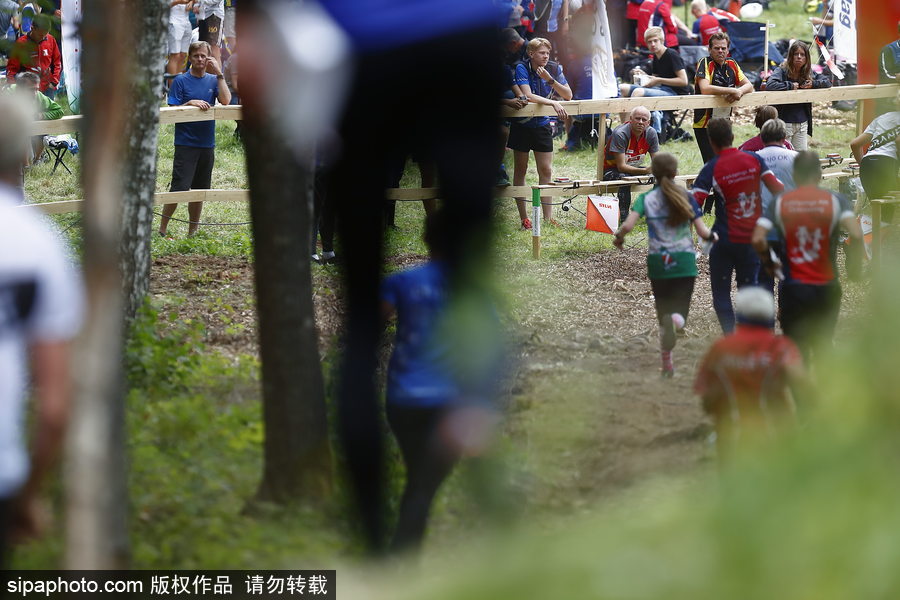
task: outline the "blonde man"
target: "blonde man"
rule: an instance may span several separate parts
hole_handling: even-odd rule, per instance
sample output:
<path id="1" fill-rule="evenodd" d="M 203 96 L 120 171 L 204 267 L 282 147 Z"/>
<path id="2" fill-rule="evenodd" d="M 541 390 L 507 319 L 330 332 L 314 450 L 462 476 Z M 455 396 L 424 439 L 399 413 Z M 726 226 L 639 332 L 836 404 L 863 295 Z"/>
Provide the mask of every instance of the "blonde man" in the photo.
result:
<path id="1" fill-rule="evenodd" d="M 215 137 L 215 120 L 175 124 L 175 152 L 173 162 L 173 171 L 170 192 L 210 188 L 214 159 Z M 189 45 L 190 70 L 176 77 L 173 81 L 168 94 L 168 106 L 194 106 L 205 112 L 218 101 L 225 106 L 230 103 L 231 95 L 218 61 L 211 56 L 210 45 L 203 40 Z M 197 231 L 202 210 L 202 202 L 191 202 L 188 207 L 189 217 L 188 235 L 193 235 Z M 166 237 L 168 224 L 177 207 L 177 204 L 166 204 L 163 208 L 159 231 L 160 236 Z"/>
<path id="2" fill-rule="evenodd" d="M 632 84 L 620 84 L 620 91 L 623 97 L 651 97 L 684 95 L 690 93 L 684 62 L 678 52 L 666 47 L 665 42 L 665 35 L 661 27 L 651 27 L 646 30 L 644 37 L 646 43 L 652 54 L 650 75 L 640 70 L 635 70 L 635 74 L 639 81 L 640 85 Z M 658 133 L 661 129 L 662 112 L 653 110 L 652 124 Z M 620 113 L 620 119 L 624 124 L 626 117 L 625 113 Z"/>
<path id="3" fill-rule="evenodd" d="M 561 120 L 565 119 L 567 114 L 561 103 L 550 97 L 555 95 L 563 100 L 571 100 L 573 95 L 563 72 L 562 66 L 549 60 L 552 47 L 549 41 L 544 38 L 534 38 L 527 45 L 528 59 L 516 65 L 515 81 L 529 102 L 552 106 Z M 514 186 L 524 186 L 530 151 L 534 152 L 540 185 L 551 182 L 553 149 L 550 117 L 541 116 L 511 123 L 507 146 L 514 151 Z M 532 224 L 527 214 L 525 198 L 516 198 L 520 218 L 523 229 L 532 229 Z M 543 218 L 551 224 L 557 224 L 552 218 L 552 208 L 549 197 L 542 197 Z"/>

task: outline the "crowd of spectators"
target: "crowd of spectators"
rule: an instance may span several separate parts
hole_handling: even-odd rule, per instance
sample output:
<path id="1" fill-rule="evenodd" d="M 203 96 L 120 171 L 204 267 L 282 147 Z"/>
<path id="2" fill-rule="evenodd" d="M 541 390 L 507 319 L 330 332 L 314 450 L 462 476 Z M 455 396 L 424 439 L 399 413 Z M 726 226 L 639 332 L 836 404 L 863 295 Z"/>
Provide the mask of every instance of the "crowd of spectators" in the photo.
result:
<path id="1" fill-rule="evenodd" d="M 624 97 L 652 97 L 694 94 L 717 95 L 732 103 L 754 90 L 784 91 L 831 87 L 831 75 L 820 59 L 818 64 L 809 51 L 812 44 L 799 40 L 783 40 L 786 58 L 773 51 L 769 65 L 762 65 L 763 57 L 736 60 L 732 55 L 734 47 L 728 31 L 741 23 L 742 2 L 691 1 L 688 8 L 694 21 L 687 23 L 678 18 L 675 7 L 684 5 L 684 0 L 629 0 L 606 2 L 620 95 Z M 549 182 L 552 177 L 553 138 L 568 133 L 568 141 L 558 149 L 573 151 L 594 140 L 601 125 L 599 115 L 568 116 L 559 102 L 571 98 L 584 99 L 591 98 L 591 44 L 594 4 L 588 0 L 494 0 L 509 9 L 501 44 L 505 46 L 508 75 L 504 104 L 513 108 L 521 107 L 521 100 L 553 106 L 558 116 L 526 119 L 510 118 L 508 147 L 516 153 L 514 183 L 522 185 L 529 152 L 534 151 L 540 183 Z M 777 116 L 786 126 L 788 147 L 804 151 L 814 130 L 811 103 L 786 103 L 768 107 L 763 121 Z M 715 156 L 705 127 L 715 117 L 730 118 L 732 109 L 724 107 L 695 109 L 692 132 L 705 164 Z M 677 128 L 674 111 L 652 111 L 650 125 L 660 143 L 691 138 L 691 134 Z M 825 45 L 831 42 L 831 2 L 825 2 L 821 12 L 810 19 Z M 541 59 L 553 69 L 552 77 L 538 76 L 530 52 L 521 49 L 534 41 L 550 52 Z M 900 61 L 900 49 L 886 48 L 882 58 L 886 78 L 891 79 Z M 519 217 L 526 230 L 530 224 L 523 202 L 519 202 Z M 763 143 L 756 137 L 747 149 L 762 149 Z M 619 169 L 605 169 L 609 178 L 621 176 Z M 622 199 L 622 215 L 628 215 L 627 200 Z M 715 192 L 705 208 L 708 213 L 715 201 Z M 620 122 L 626 123 L 629 115 L 621 113 Z M 530 90 L 522 94 L 523 82 Z M 559 88 L 552 81 L 563 82 Z"/>

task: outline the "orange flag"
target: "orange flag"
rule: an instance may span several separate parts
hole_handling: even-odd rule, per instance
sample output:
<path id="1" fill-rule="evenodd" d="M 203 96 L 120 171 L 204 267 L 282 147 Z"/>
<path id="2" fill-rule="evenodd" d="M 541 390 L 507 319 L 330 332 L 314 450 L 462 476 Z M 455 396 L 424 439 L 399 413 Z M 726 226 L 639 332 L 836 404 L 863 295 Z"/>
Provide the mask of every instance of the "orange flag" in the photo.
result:
<path id="1" fill-rule="evenodd" d="M 618 227 L 619 211 L 618 199 L 613 196 L 592 196 L 588 195 L 586 213 L 587 219 L 585 229 L 602 233 L 614 234 Z"/>

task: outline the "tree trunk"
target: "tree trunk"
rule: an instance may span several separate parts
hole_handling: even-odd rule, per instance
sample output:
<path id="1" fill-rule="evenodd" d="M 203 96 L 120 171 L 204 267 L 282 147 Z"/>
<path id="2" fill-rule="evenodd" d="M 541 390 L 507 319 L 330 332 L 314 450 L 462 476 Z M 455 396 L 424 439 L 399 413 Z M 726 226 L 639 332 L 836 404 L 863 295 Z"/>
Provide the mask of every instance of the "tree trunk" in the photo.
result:
<path id="1" fill-rule="evenodd" d="M 83 152 L 82 183 L 85 198 L 84 217 L 84 268 L 88 294 L 87 317 L 75 356 L 75 405 L 71 424 L 66 472 L 67 498 L 65 567 L 69 569 L 114 569 L 128 567 L 127 518 L 127 493 L 124 463 L 125 456 L 122 357 L 122 290 L 118 259 L 121 223 L 121 160 L 127 119 L 131 110 L 128 88 L 128 70 L 134 66 L 128 52 L 135 44 L 128 26 L 137 10 L 123 0 L 85 0 L 81 32 L 83 43 L 84 80 L 82 142 Z"/>
<path id="2" fill-rule="evenodd" d="M 255 274 L 261 355 L 265 435 L 264 452 L 264 475 L 257 494 L 259 500 L 283 502 L 324 498 L 331 489 L 331 456 L 328 438 L 324 391 L 313 308 L 310 263 L 311 208 L 313 179 L 312 160 L 300 165 L 277 132 L 261 96 L 260 85 L 241 86 L 244 115 L 243 138 L 245 142 L 254 246 Z M 250 30 L 243 30 L 248 18 L 252 18 L 253 2 L 239 4 L 242 47 L 252 44 Z"/>
<path id="3" fill-rule="evenodd" d="M 166 37 L 169 9 L 169 0 L 145 0 L 141 2 L 131 0 L 132 14 L 140 22 L 138 36 L 133 45 L 136 53 L 131 74 L 131 87 L 130 118 L 126 135 L 127 145 L 123 181 L 124 187 L 122 221 L 121 267 L 123 282 L 125 319 L 129 322 L 134 318 L 149 292 L 153 207 L 157 173 L 156 166 L 159 118 L 159 101 L 164 89 L 163 75 L 166 58 Z"/>

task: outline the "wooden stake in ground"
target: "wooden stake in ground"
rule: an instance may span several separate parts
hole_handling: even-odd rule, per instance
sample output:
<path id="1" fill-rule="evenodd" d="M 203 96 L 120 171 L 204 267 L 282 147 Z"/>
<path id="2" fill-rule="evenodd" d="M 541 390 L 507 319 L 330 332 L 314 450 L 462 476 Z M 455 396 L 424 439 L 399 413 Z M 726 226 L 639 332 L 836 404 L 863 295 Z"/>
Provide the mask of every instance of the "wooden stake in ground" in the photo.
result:
<path id="1" fill-rule="evenodd" d="M 764 56 L 763 71 L 761 75 L 764 80 L 769 76 L 769 30 L 776 25 L 767 21 L 763 27 L 760 27 L 760 31 L 764 31 Z"/>
<path id="2" fill-rule="evenodd" d="M 532 229 L 533 259 L 539 259 L 541 252 L 541 218 L 542 214 L 541 197 L 541 189 L 534 187 L 532 191 Z"/>
<path id="3" fill-rule="evenodd" d="M 84 267 L 87 290 L 87 318 L 75 352 L 75 403 L 70 430 L 66 480 L 67 494 L 65 568 L 82 570 L 127 568 L 128 562 L 127 513 L 127 489 L 125 471 L 122 300 L 119 260 L 122 189 L 122 162 L 127 118 L 132 115 L 127 74 L 134 68 L 131 50 L 136 42 L 129 26 L 141 12 L 138 0 L 111 2 L 104 0 L 85 0 L 81 32 L 83 42 L 83 75 L 82 184 L 85 196 L 84 221 Z"/>
<path id="4" fill-rule="evenodd" d="M 606 136 L 606 114 L 601 114 L 599 120 L 598 143 L 597 172 L 596 180 L 603 181 L 604 171 L 605 150 Z"/>

